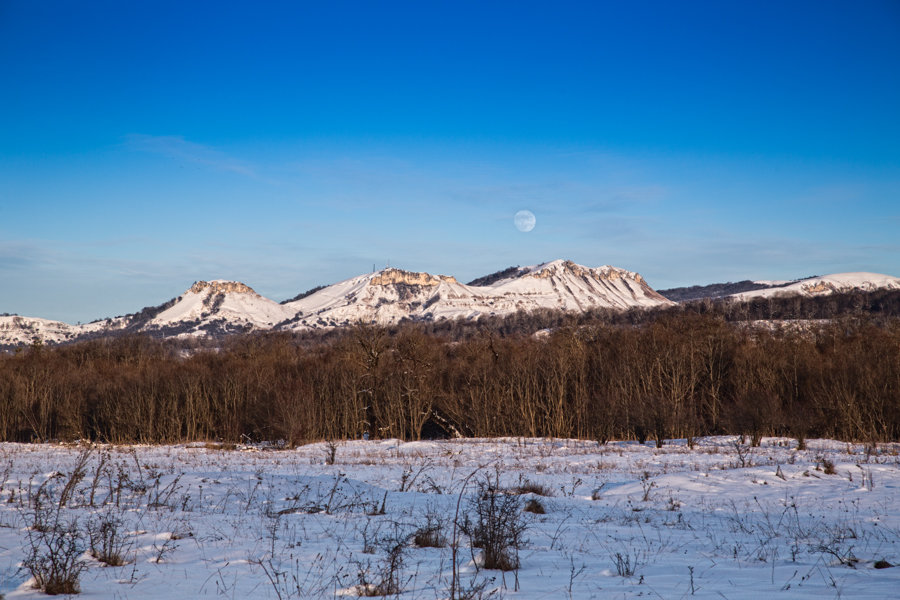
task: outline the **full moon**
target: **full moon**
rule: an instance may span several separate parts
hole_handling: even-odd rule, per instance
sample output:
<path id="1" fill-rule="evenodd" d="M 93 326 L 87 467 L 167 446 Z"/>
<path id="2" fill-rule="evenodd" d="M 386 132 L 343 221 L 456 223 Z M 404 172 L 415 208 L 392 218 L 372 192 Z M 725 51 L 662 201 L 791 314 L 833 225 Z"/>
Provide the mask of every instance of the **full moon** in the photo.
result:
<path id="1" fill-rule="evenodd" d="M 520 210 L 515 215 L 513 220 L 516 227 L 519 231 L 528 232 L 534 228 L 536 223 L 536 217 L 530 210 Z"/>

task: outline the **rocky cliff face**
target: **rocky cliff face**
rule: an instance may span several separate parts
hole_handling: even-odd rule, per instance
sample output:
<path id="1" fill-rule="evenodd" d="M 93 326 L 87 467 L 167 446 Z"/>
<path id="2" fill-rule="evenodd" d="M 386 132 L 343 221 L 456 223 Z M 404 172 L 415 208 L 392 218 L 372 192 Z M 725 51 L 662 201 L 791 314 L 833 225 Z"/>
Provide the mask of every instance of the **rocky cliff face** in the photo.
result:
<path id="1" fill-rule="evenodd" d="M 802 291 L 809 294 L 817 294 L 830 293 L 838 290 L 836 286 L 829 282 L 823 281 L 819 281 L 811 284 L 803 284 L 801 287 Z"/>
<path id="2" fill-rule="evenodd" d="M 234 293 L 259 295 L 251 288 L 241 282 L 233 281 L 214 280 L 209 282 L 205 281 L 198 281 L 194 283 L 188 291 L 197 294 L 207 293 L 216 294 L 229 294 Z"/>
<path id="3" fill-rule="evenodd" d="M 427 273 L 415 272 L 411 272 L 393 268 L 387 268 L 376 274 L 370 280 L 368 284 L 378 286 L 384 286 L 400 284 L 414 286 L 438 286 L 442 281 L 450 283 L 456 283 L 457 281 L 454 277 L 441 275 L 435 276 Z"/>

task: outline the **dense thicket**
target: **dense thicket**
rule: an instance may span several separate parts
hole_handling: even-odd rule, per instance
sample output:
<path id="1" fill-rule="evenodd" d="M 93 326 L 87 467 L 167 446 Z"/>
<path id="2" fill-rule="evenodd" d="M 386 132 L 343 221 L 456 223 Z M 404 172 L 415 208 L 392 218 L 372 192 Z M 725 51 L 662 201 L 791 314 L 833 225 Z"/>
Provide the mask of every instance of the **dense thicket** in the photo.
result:
<path id="1" fill-rule="evenodd" d="M 726 298 L 697 300 L 652 309 L 634 308 L 625 311 L 610 309 L 593 309 L 578 313 L 569 313 L 556 310 L 542 309 L 503 316 L 483 316 L 476 321 L 444 320 L 422 323 L 425 332 L 449 337 L 458 341 L 490 331 L 500 336 L 531 334 L 541 330 L 563 327 L 603 324 L 610 325 L 639 325 L 652 323 L 658 320 L 698 314 L 717 317 L 729 322 L 747 323 L 757 321 L 829 320 L 846 317 L 869 317 L 880 323 L 900 316 L 900 290 L 876 290 L 871 292 L 858 291 L 832 295 L 803 297 L 798 295 L 757 298 L 741 302 Z M 311 333 L 310 338 L 321 334 Z"/>
<path id="2" fill-rule="evenodd" d="M 485 327 L 462 334 L 438 324 L 409 324 L 388 329 L 360 325 L 311 339 L 278 334 L 233 336 L 216 349 L 190 349 L 143 337 L 91 341 L 53 348 L 37 345 L 0 357 L 0 440 L 92 439 L 116 442 L 172 442 L 195 440 L 285 439 L 291 444 L 317 439 L 357 438 L 363 435 L 416 439 L 434 412 L 480 436 L 548 436 L 596 439 L 667 439 L 712 434 L 818 436 L 867 441 L 900 440 L 900 319 L 856 315 L 825 322 L 778 328 L 731 322 L 716 312 L 682 308 L 636 324 L 555 314 L 522 315 L 506 321 L 507 332 Z M 517 333 L 516 319 L 555 320 L 554 329 L 535 335 Z"/>

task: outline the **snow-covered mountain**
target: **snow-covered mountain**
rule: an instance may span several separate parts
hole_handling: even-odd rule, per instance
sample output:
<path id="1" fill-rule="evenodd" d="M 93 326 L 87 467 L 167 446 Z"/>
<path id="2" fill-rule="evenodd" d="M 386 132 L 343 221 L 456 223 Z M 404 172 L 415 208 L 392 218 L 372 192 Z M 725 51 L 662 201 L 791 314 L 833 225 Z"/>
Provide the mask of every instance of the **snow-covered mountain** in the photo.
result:
<path id="1" fill-rule="evenodd" d="M 639 274 L 609 266 L 588 268 L 569 261 L 558 260 L 518 269 L 514 274 L 484 286 L 466 285 L 449 276 L 412 272 L 391 268 L 353 278 L 327 287 L 302 299 L 285 304 L 296 313 L 282 328 L 329 327 L 360 321 L 383 323 L 393 323 L 405 318 L 416 320 L 433 320 L 445 318 L 476 318 L 482 315 L 505 315 L 521 310 L 528 311 L 540 308 L 549 308 L 576 311 L 602 307 L 624 309 L 637 306 L 652 307 L 671 303 L 649 287 Z"/>
<path id="2" fill-rule="evenodd" d="M 39 318 L 16 316 L 0 316 L 0 345 L 17 345 L 22 344 L 27 345 L 36 340 L 53 343 L 63 342 L 75 339 L 83 333 L 83 326 L 78 325 L 74 326 L 60 321 L 56 321 Z"/>
<path id="3" fill-rule="evenodd" d="M 160 336 L 180 336 L 244 332 L 256 329 L 269 329 L 295 314 L 283 306 L 258 294 L 243 283 L 231 281 L 197 281 L 183 294 L 157 307 L 148 307 L 137 313 L 76 325 L 43 319 L 17 316 L 0 317 L 0 347 L 31 343 L 36 340 L 48 343 L 58 343 L 122 333 L 147 333 Z"/>
<path id="4" fill-rule="evenodd" d="M 684 302 L 701 299 L 731 298 L 737 300 L 797 294 L 807 296 L 825 295 L 837 292 L 862 291 L 872 291 L 880 289 L 900 289 L 900 278 L 874 273 L 859 272 L 857 273 L 843 273 L 792 280 L 746 280 L 735 282 L 717 283 L 657 290 L 665 297 L 676 302 Z"/>
<path id="5" fill-rule="evenodd" d="M 512 312 L 521 308 L 528 310 L 535 308 L 555 308 L 574 311 L 580 311 L 595 308 L 627 309 L 633 307 L 652 307 L 671 303 L 651 288 L 639 274 L 607 265 L 595 268 L 584 267 L 571 261 L 557 260 L 521 269 L 518 274 L 498 281 L 488 286 L 506 302 L 507 311 Z"/>
<path id="6" fill-rule="evenodd" d="M 11 315 L 9 316 L 0 316 L 0 348 L 7 346 L 29 345 L 35 342 L 54 344 L 63 343 L 91 337 L 109 335 L 124 329 L 128 320 L 125 316 L 101 320 L 85 324 L 72 325 L 64 322 L 32 317 Z"/>
<path id="7" fill-rule="evenodd" d="M 367 322 L 390 323 L 406 318 L 436 318 L 458 316 L 461 311 L 452 309 L 460 300 L 465 307 L 475 303 L 474 289 L 461 284 L 454 277 L 406 271 L 393 268 L 386 269 L 352 278 L 326 287 L 302 299 L 285 304 L 294 314 L 290 322 L 282 324 L 282 328 L 326 327 L 337 326 L 361 320 Z"/>
<path id="8" fill-rule="evenodd" d="M 755 283 L 771 286 L 763 289 L 754 290 L 733 294 L 727 297 L 737 300 L 744 300 L 761 297 L 765 298 L 777 296 L 796 295 L 812 296 L 854 291 L 872 291 L 880 289 L 900 289 L 900 278 L 882 274 L 863 272 L 851 272 L 834 274 L 804 279 L 791 282 L 779 281 L 768 282 L 760 281 Z"/>
<path id="9" fill-rule="evenodd" d="M 466 285 L 449 276 L 412 272 L 390 268 L 359 276 L 328 286 L 300 299 L 280 304 L 261 296 L 243 283 L 223 280 L 199 281 L 181 295 L 160 306 L 146 308 L 137 313 L 81 325 L 23 317 L 0 317 L 0 346 L 27 344 L 38 339 L 50 344 L 124 332 L 141 332 L 162 336 L 182 336 L 229 333 L 263 329 L 295 330 L 339 326 L 360 321 L 387 324 L 405 319 L 426 320 L 479 317 L 483 315 L 506 315 L 517 311 L 550 308 L 577 311 L 603 307 L 619 309 L 665 305 L 671 303 L 658 294 L 636 273 L 609 266 L 589 268 L 568 261 L 557 260 L 538 265 L 507 270 L 486 285 Z"/>
<path id="10" fill-rule="evenodd" d="M 190 333 L 213 332 L 217 330 L 236 331 L 255 329 L 267 329 L 292 316 L 293 312 L 282 305 L 258 294 L 250 287 L 240 282 L 220 280 L 199 281 L 163 310 L 139 325 L 138 329 L 142 331 L 160 331 L 164 332 L 175 330 L 179 333 Z"/>
<path id="11" fill-rule="evenodd" d="M 224 334 L 257 330 L 294 330 L 335 327 L 361 321 L 388 324 L 404 320 L 472 319 L 487 315 L 503 315 L 542 308 L 583 311 L 594 308 L 628 309 L 634 307 L 654 307 L 674 304 L 652 289 L 639 274 L 610 266 L 590 268 L 563 259 L 532 266 L 510 268 L 465 285 L 453 277 L 388 268 L 333 284 L 300 298 L 280 304 L 262 296 L 243 283 L 223 280 L 199 281 L 181 295 L 159 306 L 146 308 L 138 313 L 77 325 L 37 318 L 14 316 L 0 316 L 0 348 L 35 342 L 58 343 L 117 334 L 141 332 L 163 337 Z M 900 289 L 900 278 L 871 273 L 843 273 L 788 282 L 749 282 L 765 288 L 728 295 L 736 300 L 790 294 L 816 295 L 855 290 Z"/>

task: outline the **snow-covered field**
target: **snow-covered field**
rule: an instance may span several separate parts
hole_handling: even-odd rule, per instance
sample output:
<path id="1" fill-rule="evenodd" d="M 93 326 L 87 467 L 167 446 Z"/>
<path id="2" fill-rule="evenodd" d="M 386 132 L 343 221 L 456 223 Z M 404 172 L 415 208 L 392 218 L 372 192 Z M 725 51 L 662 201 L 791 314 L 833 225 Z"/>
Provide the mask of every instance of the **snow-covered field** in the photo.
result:
<path id="1" fill-rule="evenodd" d="M 878 561 L 900 564 L 900 446 L 882 445 L 875 449 L 824 440 L 809 441 L 807 450 L 797 450 L 795 440 L 767 438 L 755 449 L 723 437 L 699 439 L 693 450 L 678 440 L 660 449 L 631 442 L 599 444 L 584 441 L 519 439 L 401 443 L 395 440 L 320 443 L 289 450 L 194 445 L 159 447 L 95 447 L 74 479 L 84 446 L 0 444 L 0 592 L 8 598 L 41 597 L 23 563 L 34 543 L 39 556 L 49 542 L 77 542 L 75 558 L 86 563 L 79 583 L 84 598 L 330 598 L 395 587 L 390 598 L 448 598 L 458 571 L 457 596 L 519 598 L 858 598 L 900 597 L 900 568 L 875 568 Z M 510 525 L 525 525 L 518 551 L 519 570 L 506 572 L 481 568 L 481 553 L 454 524 L 474 519 L 478 492 L 498 476 L 503 493 L 493 497 L 497 504 L 513 508 Z M 127 564 L 109 567 L 90 555 L 90 533 L 98 550 L 105 541 Z M 442 539 L 444 547 L 418 547 L 416 535 Z M 543 507 L 544 515 L 521 510 L 534 499 Z"/>

